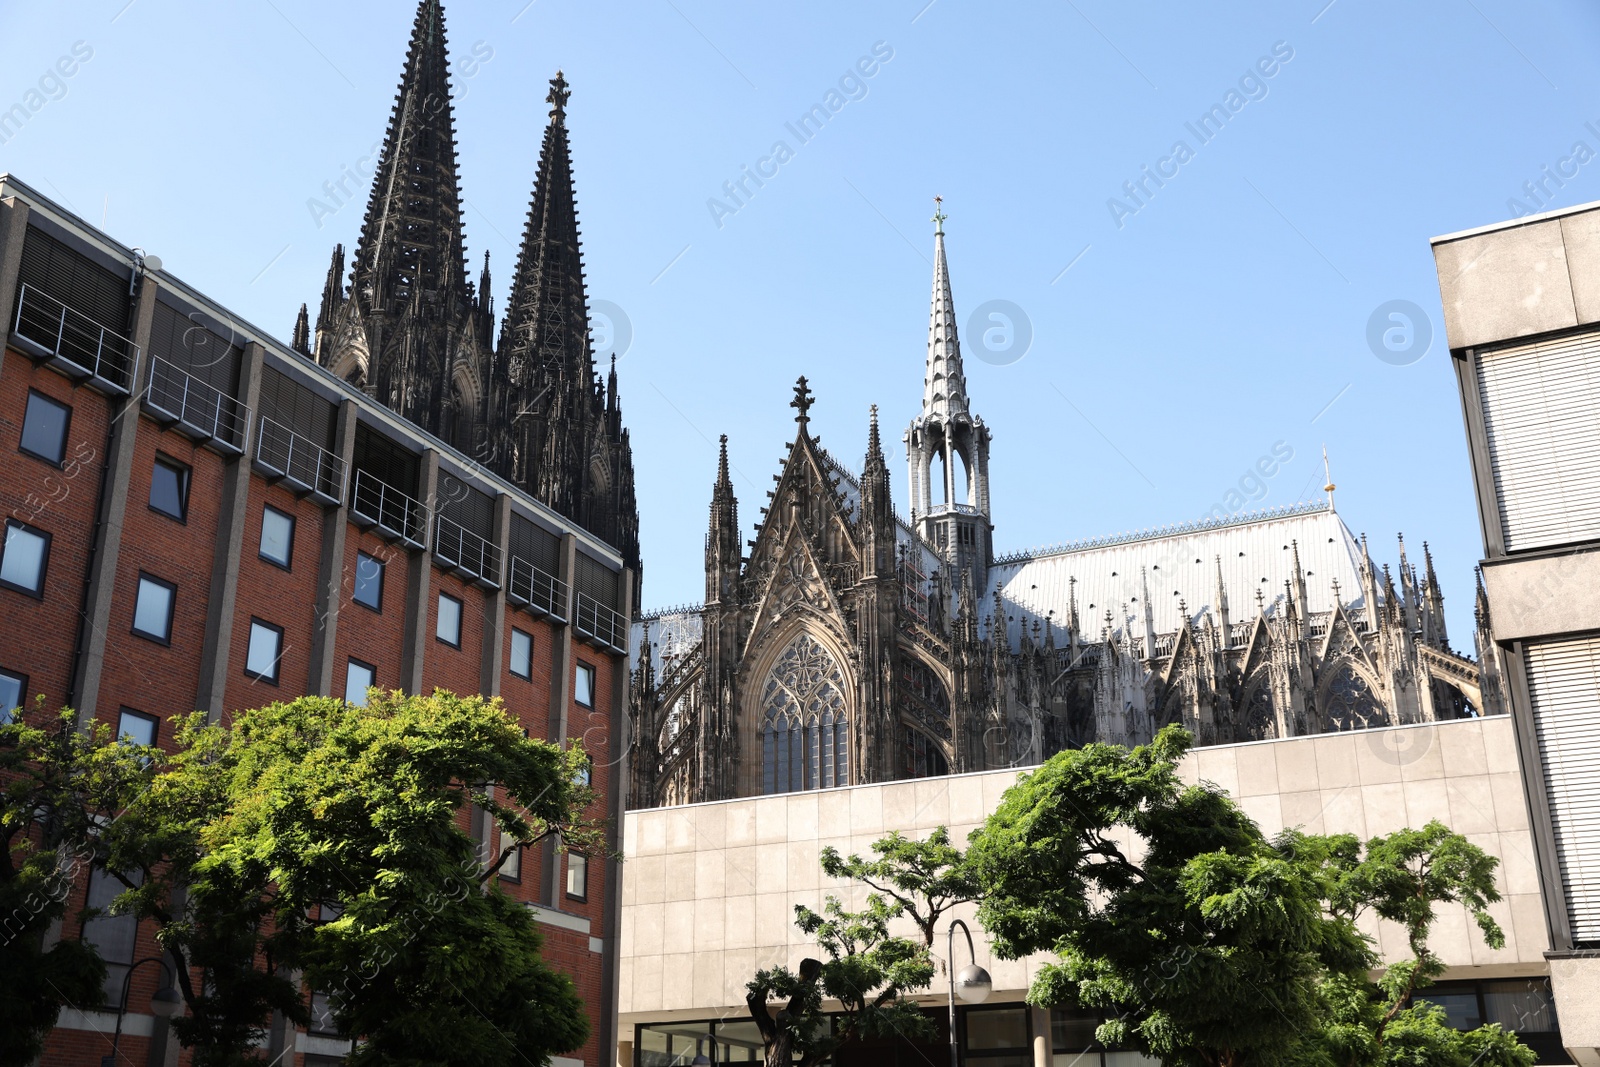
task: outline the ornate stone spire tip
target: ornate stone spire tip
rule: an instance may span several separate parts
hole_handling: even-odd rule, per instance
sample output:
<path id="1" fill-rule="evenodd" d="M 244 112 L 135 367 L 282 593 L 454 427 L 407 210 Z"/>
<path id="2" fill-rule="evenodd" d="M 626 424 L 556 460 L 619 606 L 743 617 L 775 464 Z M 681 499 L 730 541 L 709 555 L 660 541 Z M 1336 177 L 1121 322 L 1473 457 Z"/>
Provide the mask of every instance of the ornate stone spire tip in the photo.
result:
<path id="1" fill-rule="evenodd" d="M 931 218 L 936 224 L 936 236 L 943 236 L 942 224 L 946 220 L 948 216 L 942 212 L 942 196 L 937 195 L 934 197 L 935 207 L 935 215 Z"/>
<path id="2" fill-rule="evenodd" d="M 550 82 L 550 91 L 546 99 L 553 106 L 549 117 L 556 122 L 564 121 L 565 107 L 571 93 L 562 71 L 558 69 L 556 76 Z"/>
<path id="3" fill-rule="evenodd" d="M 795 395 L 790 405 L 797 410 L 796 422 L 804 426 L 809 422 L 809 409 L 814 402 L 814 398 L 809 389 L 807 378 L 803 375 L 798 378 L 794 391 Z"/>

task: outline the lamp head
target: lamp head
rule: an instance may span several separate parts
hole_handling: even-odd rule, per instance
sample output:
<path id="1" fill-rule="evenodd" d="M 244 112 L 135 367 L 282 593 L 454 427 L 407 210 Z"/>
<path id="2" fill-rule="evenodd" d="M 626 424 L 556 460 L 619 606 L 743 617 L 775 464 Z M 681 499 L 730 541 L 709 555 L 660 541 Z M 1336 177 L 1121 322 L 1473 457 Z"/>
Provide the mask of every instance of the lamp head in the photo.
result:
<path id="1" fill-rule="evenodd" d="M 987 999 L 993 988 L 992 980 L 987 970 L 973 963 L 964 968 L 956 975 L 955 982 L 957 995 L 966 1003 L 975 1004 L 981 1003 Z"/>
<path id="2" fill-rule="evenodd" d="M 179 991 L 169 985 L 156 991 L 152 998 L 152 1014 L 162 1018 L 170 1018 L 178 1014 L 183 1009 L 183 999 Z"/>

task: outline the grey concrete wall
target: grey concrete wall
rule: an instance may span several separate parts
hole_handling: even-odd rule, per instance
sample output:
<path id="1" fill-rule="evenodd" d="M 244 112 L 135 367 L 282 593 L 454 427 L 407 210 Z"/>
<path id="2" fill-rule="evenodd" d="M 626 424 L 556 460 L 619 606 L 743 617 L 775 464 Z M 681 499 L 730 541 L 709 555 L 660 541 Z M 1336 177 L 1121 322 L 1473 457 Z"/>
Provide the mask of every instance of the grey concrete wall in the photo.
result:
<path id="1" fill-rule="evenodd" d="M 1587 205 L 1551 215 L 1433 239 L 1449 348 L 1454 350 L 1504 341 L 1600 321 L 1600 206 Z"/>
<path id="2" fill-rule="evenodd" d="M 862 854 L 891 828 L 919 836 L 942 824 L 963 844 L 1019 774 L 1005 771 L 633 812 L 626 817 L 621 927 L 620 1011 L 625 1025 L 652 1020 L 741 1014 L 745 984 L 759 967 L 798 963 L 810 946 L 792 922 L 796 903 L 818 909 L 828 893 L 859 907 L 866 888 L 822 876 L 817 859 L 824 845 Z M 1547 940 L 1533 850 L 1509 717 L 1496 717 L 1336 735 L 1206 748 L 1190 754 L 1181 768 L 1187 780 L 1206 779 L 1231 793 L 1267 833 L 1298 825 L 1310 832 L 1351 832 L 1366 837 L 1440 819 L 1501 860 L 1500 881 L 1505 900 L 1493 909 L 1508 938 L 1504 950 L 1486 949 L 1465 911 L 1456 906 L 1443 911 L 1433 943 L 1457 974 L 1527 975 L 1548 973 L 1543 958 Z M 997 1000 L 1019 999 L 1042 959 L 995 961 L 976 927 L 979 960 L 994 976 Z M 1370 926 L 1387 955 L 1405 952 L 1399 929 Z M 971 921 L 972 907 L 956 913 Z"/>

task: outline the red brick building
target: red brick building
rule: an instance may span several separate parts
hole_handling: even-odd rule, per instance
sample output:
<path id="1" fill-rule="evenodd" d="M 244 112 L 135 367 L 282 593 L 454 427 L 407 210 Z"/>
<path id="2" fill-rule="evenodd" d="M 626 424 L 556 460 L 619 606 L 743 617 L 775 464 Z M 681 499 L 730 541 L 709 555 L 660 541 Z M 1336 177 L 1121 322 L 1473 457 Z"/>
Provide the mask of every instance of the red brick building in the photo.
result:
<path id="1" fill-rule="evenodd" d="M 364 696 L 367 686 L 499 695 L 534 737 L 583 740 L 594 761 L 593 782 L 615 827 L 622 806 L 627 627 L 637 574 L 618 550 L 446 444 L 11 177 L 0 175 L 0 321 L 7 328 L 0 364 L 0 508 L 7 531 L 0 556 L 0 702 L 10 707 L 35 695 L 158 744 L 169 741 L 169 716 L 199 708 L 214 716 L 303 694 Z M 572 974 L 591 1014 L 591 1040 L 558 1063 L 599 1065 L 614 1044 L 618 879 L 614 864 L 546 851 L 526 853 L 501 883 L 538 914 L 551 962 Z M 106 901 L 116 891 L 93 876 L 75 887 L 62 937 L 92 937 L 109 964 L 106 1002 L 64 1012 L 43 1064 L 92 1064 L 109 1054 L 120 1021 L 119 1063 L 186 1063 L 152 1006 L 164 972 L 150 924 L 105 917 L 80 930 L 72 918 L 87 900 Z M 271 1032 L 267 1060 L 305 1066 L 335 1062 L 349 1045 L 335 1034 L 298 1032 L 279 1024 Z"/>

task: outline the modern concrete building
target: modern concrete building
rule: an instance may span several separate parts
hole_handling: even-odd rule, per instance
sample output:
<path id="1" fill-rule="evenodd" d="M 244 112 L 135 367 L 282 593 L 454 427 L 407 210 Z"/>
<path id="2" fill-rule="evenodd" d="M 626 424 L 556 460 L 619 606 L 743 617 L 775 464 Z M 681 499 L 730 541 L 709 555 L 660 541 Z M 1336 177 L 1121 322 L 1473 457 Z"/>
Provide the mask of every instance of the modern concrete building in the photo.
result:
<path id="1" fill-rule="evenodd" d="M 1600 551 L 1600 280 L 1600 204 L 1590 204 L 1437 238 L 1433 242 L 1449 347 L 1459 382 L 1484 541 L 1483 582 L 1492 631 L 1504 658 L 1510 708 L 1530 812 L 1550 946 L 1547 956 L 1568 1049 L 1579 1063 L 1600 1064 Z"/>
<path id="2" fill-rule="evenodd" d="M 620 749 L 627 676 L 625 648 L 634 573 L 613 546 L 159 267 L 7 174 L 0 179 L 0 503 L 6 535 L 0 553 L 0 713 L 39 695 L 149 743 L 170 742 L 169 716 L 201 709 L 213 716 L 311 693 L 364 701 L 369 687 L 499 695 L 532 735 L 560 742 L 582 737 L 595 762 L 592 778 L 608 814 L 619 820 L 626 783 L 612 779 Z M 592 1015 L 589 1044 L 557 1060 L 569 1067 L 610 1059 L 618 887 L 614 863 L 546 850 L 512 858 L 498 870 L 502 886 L 538 914 L 548 960 L 571 974 Z M 65 1011 L 43 1059 L 44 1067 L 100 1062 L 117 1031 L 120 1062 L 172 1066 L 185 1061 L 151 1003 L 167 971 L 150 924 L 109 916 L 58 933 L 93 940 L 110 967 L 104 1002 Z M 295 1067 L 337 1063 L 350 1044 L 340 1036 L 275 1025 L 268 1058 Z M 66 914 L 113 898 L 115 884 L 94 873 L 73 889 Z M 462 825 L 497 853 L 491 824 Z"/>
<path id="3" fill-rule="evenodd" d="M 761 1062 L 759 1038 L 747 1015 L 744 986 L 760 967 L 796 963 L 816 950 L 792 923 L 797 903 L 818 909 L 828 893 L 859 907 L 866 889 L 821 875 L 819 853 L 826 845 L 861 855 L 890 829 L 916 836 L 945 825 L 959 844 L 990 813 L 1021 771 L 1003 770 L 628 812 L 622 907 L 619 1067 L 689 1064 L 700 1054 L 715 1062 Z M 1459 1026 L 1505 1023 L 1541 1053 L 1540 1063 L 1565 1063 L 1558 1026 L 1583 1023 L 1584 1003 L 1562 1004 L 1559 1025 L 1550 990 L 1547 934 L 1536 852 L 1508 716 L 1492 717 L 1198 748 L 1182 764 L 1186 780 L 1207 780 L 1231 793 L 1269 834 L 1289 826 L 1370 836 L 1441 819 L 1500 860 L 1501 903 L 1492 908 L 1507 937 L 1503 950 L 1487 949 L 1463 908 L 1442 915 L 1433 943 L 1451 966 L 1443 981 L 1428 991 Z M 976 1067 L 1145 1063 L 1137 1054 L 1095 1049 L 1090 1039 L 1095 1021 L 1029 1008 L 1022 1001 L 1041 958 L 1005 962 L 992 957 L 977 928 L 977 959 L 994 977 L 994 993 L 980 1006 L 959 1008 L 958 1027 L 965 1062 Z M 867 1050 L 859 1060 L 840 1055 L 838 1064 L 926 1062 L 903 1048 Z M 1398 927 L 1368 925 L 1387 955 L 1398 958 L 1407 951 Z M 922 1002 L 942 1026 L 946 997 L 943 971 Z M 938 1040 L 925 1049 L 927 1063 L 944 1064 L 947 1054 Z M 956 968 L 968 963 L 958 938 Z M 934 954 L 943 957 L 944 923 Z M 971 906 L 955 913 L 971 922 Z"/>

